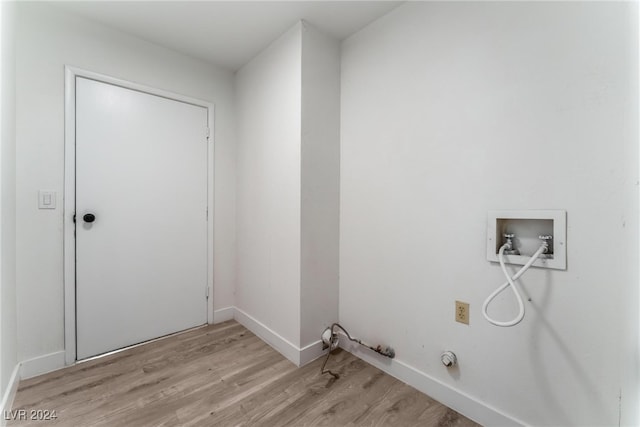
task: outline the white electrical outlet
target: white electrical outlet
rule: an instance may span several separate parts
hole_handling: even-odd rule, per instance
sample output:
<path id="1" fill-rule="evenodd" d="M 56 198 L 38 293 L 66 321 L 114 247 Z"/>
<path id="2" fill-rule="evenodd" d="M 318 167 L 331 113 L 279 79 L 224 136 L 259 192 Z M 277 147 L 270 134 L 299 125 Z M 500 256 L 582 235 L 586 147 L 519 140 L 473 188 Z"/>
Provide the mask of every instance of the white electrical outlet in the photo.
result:
<path id="1" fill-rule="evenodd" d="M 469 304 L 464 302 L 459 301 L 455 301 L 455 320 L 460 323 L 469 325 Z"/>

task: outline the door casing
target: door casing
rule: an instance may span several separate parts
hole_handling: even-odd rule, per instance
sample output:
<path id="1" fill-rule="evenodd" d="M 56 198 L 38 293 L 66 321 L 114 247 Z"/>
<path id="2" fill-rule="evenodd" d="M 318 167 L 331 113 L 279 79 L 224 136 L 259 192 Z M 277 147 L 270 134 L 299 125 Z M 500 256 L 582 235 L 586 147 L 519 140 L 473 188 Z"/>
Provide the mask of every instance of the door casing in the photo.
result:
<path id="1" fill-rule="evenodd" d="M 105 83 L 202 107 L 207 109 L 208 126 L 210 130 L 207 145 L 207 311 L 207 320 L 208 324 L 213 324 L 213 283 L 214 201 L 214 105 L 209 102 L 162 90 L 70 66 L 65 66 L 65 141 L 63 229 L 64 250 L 63 254 L 64 272 L 64 328 L 65 362 L 67 366 L 76 363 L 76 286 L 75 263 L 76 258 L 75 237 L 75 224 L 73 220 L 75 209 L 75 127 L 76 114 L 75 101 L 76 78 L 81 77 Z"/>

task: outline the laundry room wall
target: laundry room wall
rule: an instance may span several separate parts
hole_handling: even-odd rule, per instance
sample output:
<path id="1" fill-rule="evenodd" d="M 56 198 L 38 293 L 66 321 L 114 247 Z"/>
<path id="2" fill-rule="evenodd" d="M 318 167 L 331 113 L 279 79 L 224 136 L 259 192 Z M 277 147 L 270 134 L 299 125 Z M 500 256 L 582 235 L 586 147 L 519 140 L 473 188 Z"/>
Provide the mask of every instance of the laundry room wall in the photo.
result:
<path id="1" fill-rule="evenodd" d="M 629 2 L 407 2 L 344 41 L 342 55 L 340 279 L 340 320 L 353 335 L 370 342 L 394 345 L 397 357 L 392 362 L 371 356 L 373 362 L 485 425 L 638 425 L 638 410 L 638 3 Z M 518 282 L 525 296 L 526 318 L 514 328 L 499 328 L 488 323 L 480 313 L 484 299 L 506 280 L 497 264 L 486 260 L 487 212 L 494 209 L 561 209 L 567 212 L 567 270 L 530 269 Z M 518 313 L 511 292 L 505 292 L 492 303 L 493 316 L 507 321 Z M 470 325 L 454 322 L 455 300 L 470 302 Z M 444 349 L 457 353 L 458 368 L 446 369 L 439 360 Z"/>
<path id="2" fill-rule="evenodd" d="M 305 21 L 301 21 L 283 34 L 238 71 L 236 81 L 238 149 L 237 167 L 238 261 L 236 307 L 236 318 L 298 365 L 305 364 L 322 354 L 321 334 L 324 328 L 337 320 L 338 312 L 339 138 L 339 42 L 321 32 Z"/>
<path id="3" fill-rule="evenodd" d="M 254 322 L 262 332 L 261 336 L 295 362 L 300 344 L 300 258 L 301 232 L 300 228 L 301 182 L 301 74 L 302 24 L 298 23 L 273 42 L 236 73 L 238 155 L 237 186 L 238 239 L 236 304 L 238 310 L 236 314 L 243 323 Z"/>

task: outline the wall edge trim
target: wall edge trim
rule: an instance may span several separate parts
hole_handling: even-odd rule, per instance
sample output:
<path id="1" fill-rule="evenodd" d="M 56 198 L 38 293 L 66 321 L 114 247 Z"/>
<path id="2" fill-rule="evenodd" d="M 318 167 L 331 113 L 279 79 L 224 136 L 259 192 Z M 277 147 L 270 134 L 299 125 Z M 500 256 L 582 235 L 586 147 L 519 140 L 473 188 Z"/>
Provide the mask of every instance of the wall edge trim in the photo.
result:
<path id="1" fill-rule="evenodd" d="M 17 392 L 20 379 L 21 363 L 17 363 L 14 368 L 6 388 L 3 392 L 2 397 L 0 404 L 0 412 L 2 415 L 0 418 L 0 427 L 6 426 L 8 420 L 6 416 L 6 412 L 11 410 L 13 405 L 14 400 Z"/>
<path id="2" fill-rule="evenodd" d="M 234 307 L 234 319 L 260 338 L 297 366 L 301 366 L 301 349 L 258 320 L 241 309 Z"/>
<path id="3" fill-rule="evenodd" d="M 234 306 L 230 306 L 219 309 L 213 311 L 213 324 L 221 323 L 230 320 L 234 319 Z"/>
<path id="4" fill-rule="evenodd" d="M 47 354 L 30 359 L 21 362 L 20 378 L 25 379 L 33 377 L 60 369 L 66 367 L 65 358 L 66 354 L 65 350 L 59 351 Z"/>
<path id="5" fill-rule="evenodd" d="M 522 426 L 526 424 L 482 402 L 475 398 L 456 389 L 397 359 L 387 359 L 346 340 L 340 340 L 339 346 L 359 358 L 397 379 L 407 384 L 470 419 L 483 425 L 500 426 Z"/>
<path id="6" fill-rule="evenodd" d="M 323 344 L 322 340 L 318 340 L 300 349 L 300 365 L 298 366 L 303 366 L 321 357 L 326 354 L 326 350 L 323 350 Z"/>

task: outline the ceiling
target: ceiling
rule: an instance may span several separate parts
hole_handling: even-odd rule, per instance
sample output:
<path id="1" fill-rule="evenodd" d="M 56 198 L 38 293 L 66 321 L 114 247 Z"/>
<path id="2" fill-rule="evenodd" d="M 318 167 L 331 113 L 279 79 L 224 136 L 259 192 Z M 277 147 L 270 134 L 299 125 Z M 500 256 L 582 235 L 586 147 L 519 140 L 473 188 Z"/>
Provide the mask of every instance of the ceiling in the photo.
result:
<path id="1" fill-rule="evenodd" d="M 235 71 L 247 62 L 302 18 L 325 33 L 341 40 L 354 33 L 402 3 L 398 1 L 70 1 L 52 3 L 66 10 L 146 40 Z"/>

